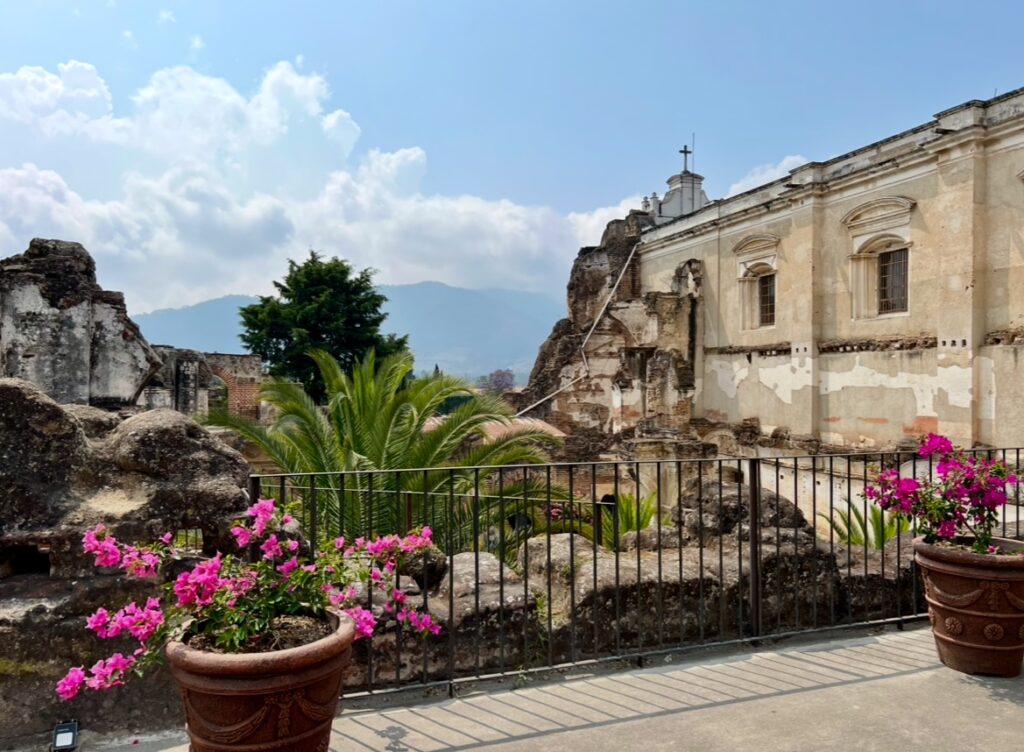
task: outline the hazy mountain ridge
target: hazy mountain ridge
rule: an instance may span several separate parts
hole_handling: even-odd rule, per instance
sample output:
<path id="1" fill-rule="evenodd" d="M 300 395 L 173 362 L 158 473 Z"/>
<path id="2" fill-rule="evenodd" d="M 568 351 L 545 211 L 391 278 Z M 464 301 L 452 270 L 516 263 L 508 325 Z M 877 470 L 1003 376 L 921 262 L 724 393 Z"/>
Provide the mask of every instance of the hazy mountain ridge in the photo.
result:
<path id="1" fill-rule="evenodd" d="M 385 333 L 407 334 L 416 359 L 416 371 L 432 370 L 435 364 L 447 373 L 476 377 L 500 368 L 511 368 L 523 382 L 535 360 L 538 349 L 556 321 L 565 315 L 565 304 L 544 294 L 501 289 L 472 289 L 452 287 L 439 282 L 424 282 L 408 285 L 386 285 L 378 288 L 388 299 L 383 308 L 389 315 L 382 328 Z M 245 350 L 239 338 L 241 330 L 238 308 L 259 301 L 255 296 L 231 295 L 180 308 L 164 309 L 133 316 L 149 342 L 210 352 L 241 352 Z"/>

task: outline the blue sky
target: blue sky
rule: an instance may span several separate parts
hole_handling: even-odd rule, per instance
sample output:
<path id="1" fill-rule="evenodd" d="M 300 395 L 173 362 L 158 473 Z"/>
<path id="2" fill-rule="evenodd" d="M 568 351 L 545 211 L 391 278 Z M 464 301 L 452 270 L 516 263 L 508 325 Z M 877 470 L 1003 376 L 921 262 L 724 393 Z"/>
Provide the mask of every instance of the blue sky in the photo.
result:
<path id="1" fill-rule="evenodd" d="M 579 244 L 596 242 L 603 223 L 663 184 L 680 163 L 676 151 L 697 133 L 697 166 L 713 199 L 806 159 L 825 159 L 925 121 L 942 108 L 1024 85 L 1019 36 L 1024 10 L 1018 3 L 574 2 L 128 2 L 0 2 L 0 256 L 21 251 L 34 234 L 82 240 L 98 259 L 102 282 L 124 290 L 135 312 L 230 293 L 266 292 L 288 259 L 313 246 L 379 269 L 382 283 L 432 279 L 468 286 L 507 286 L 560 293 Z"/>

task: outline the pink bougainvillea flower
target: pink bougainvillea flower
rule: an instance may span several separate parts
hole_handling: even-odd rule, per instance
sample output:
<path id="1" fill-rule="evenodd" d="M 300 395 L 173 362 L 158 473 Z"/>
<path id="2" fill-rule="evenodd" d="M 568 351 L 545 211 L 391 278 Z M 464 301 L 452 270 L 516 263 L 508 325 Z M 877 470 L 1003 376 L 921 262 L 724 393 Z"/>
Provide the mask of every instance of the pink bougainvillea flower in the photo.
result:
<path id="1" fill-rule="evenodd" d="M 263 558 L 269 560 L 283 557 L 284 553 L 276 534 L 270 534 L 261 546 L 261 549 L 264 555 Z"/>
<path id="2" fill-rule="evenodd" d="M 920 456 L 925 457 L 931 456 L 937 454 L 941 456 L 947 455 L 953 452 L 953 446 L 950 440 L 946 437 L 930 433 L 922 444 L 918 452 Z"/>
<path id="3" fill-rule="evenodd" d="M 285 562 L 277 567 L 277 570 L 284 575 L 288 575 L 299 567 L 298 561 L 297 557 L 293 556 Z"/>
<path id="4" fill-rule="evenodd" d="M 376 619 L 371 611 L 365 609 L 359 606 L 354 606 L 343 611 L 355 622 L 355 628 L 356 632 L 355 639 L 359 639 L 372 636 L 376 626 Z"/>
<path id="5" fill-rule="evenodd" d="M 241 548 L 245 548 L 251 543 L 252 537 L 252 533 L 247 528 L 240 526 L 233 526 L 230 532 L 234 537 L 237 545 Z"/>
<path id="6" fill-rule="evenodd" d="M 956 522 L 953 520 L 945 520 L 940 523 L 936 533 L 940 537 L 950 539 L 956 537 L 957 529 Z"/>
<path id="7" fill-rule="evenodd" d="M 57 683 L 56 688 L 57 693 L 62 700 L 69 700 L 76 696 L 86 681 L 86 675 L 83 667 L 72 667 L 65 676 Z"/>

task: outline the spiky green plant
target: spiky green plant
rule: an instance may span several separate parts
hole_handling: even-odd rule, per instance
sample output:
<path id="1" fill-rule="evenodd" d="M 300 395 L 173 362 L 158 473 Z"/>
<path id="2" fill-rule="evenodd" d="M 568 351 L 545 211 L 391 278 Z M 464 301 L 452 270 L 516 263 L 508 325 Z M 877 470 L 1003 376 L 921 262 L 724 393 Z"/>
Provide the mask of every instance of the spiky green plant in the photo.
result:
<path id="1" fill-rule="evenodd" d="M 869 509 L 868 520 L 856 505 L 849 505 L 848 511 L 840 508 L 832 509 L 832 518 L 827 514 L 819 512 L 818 516 L 830 524 L 837 540 L 847 546 L 864 547 L 866 542 L 868 549 L 881 550 L 887 543 L 910 529 L 910 522 L 898 515 L 888 514 L 874 504 Z"/>
<path id="2" fill-rule="evenodd" d="M 442 373 L 412 380 L 413 358 L 404 352 L 378 361 L 371 350 L 348 375 L 331 355 L 317 350 L 309 354 L 317 364 L 326 388 L 326 405 L 318 406 L 300 384 L 276 379 L 261 386 L 259 397 L 277 411 L 275 422 L 267 428 L 249 419 L 217 411 L 207 420 L 211 424 L 226 427 L 257 446 L 287 475 L 318 473 L 289 479 L 292 494 L 311 506 L 313 479 L 320 532 L 350 536 L 399 533 L 414 525 L 431 524 L 438 544 L 450 550 L 463 550 L 482 538 L 490 524 L 504 528 L 509 514 L 539 503 L 547 490 L 523 467 L 548 461 L 547 449 L 557 444 L 557 440 L 538 429 L 515 429 L 489 439 L 484 428 L 489 424 L 510 422 L 513 410 L 499 397 L 475 394 L 469 383 Z M 502 546 L 512 546 L 529 532 L 525 526 L 514 526 L 509 541 L 502 537 Z M 434 420 L 441 406 L 466 397 L 445 418 Z"/>
<path id="3" fill-rule="evenodd" d="M 638 532 L 647 528 L 654 519 L 657 513 L 657 496 L 653 493 L 643 497 L 637 502 L 636 496 L 630 493 L 619 493 L 614 510 L 606 508 L 603 510 L 601 522 L 603 545 L 614 549 L 619 548 L 619 543 L 623 535 L 628 532 Z"/>

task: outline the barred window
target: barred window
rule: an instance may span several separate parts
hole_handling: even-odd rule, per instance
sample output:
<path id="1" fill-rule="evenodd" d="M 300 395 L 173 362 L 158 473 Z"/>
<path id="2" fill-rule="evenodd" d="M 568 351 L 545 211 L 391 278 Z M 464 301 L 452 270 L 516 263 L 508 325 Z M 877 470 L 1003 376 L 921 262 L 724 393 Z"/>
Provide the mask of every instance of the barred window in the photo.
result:
<path id="1" fill-rule="evenodd" d="M 908 249 L 899 249 L 878 254 L 878 314 L 907 311 Z"/>
<path id="2" fill-rule="evenodd" d="M 771 326 L 775 324 L 775 274 L 765 274 L 758 277 L 758 292 L 759 326 Z"/>

